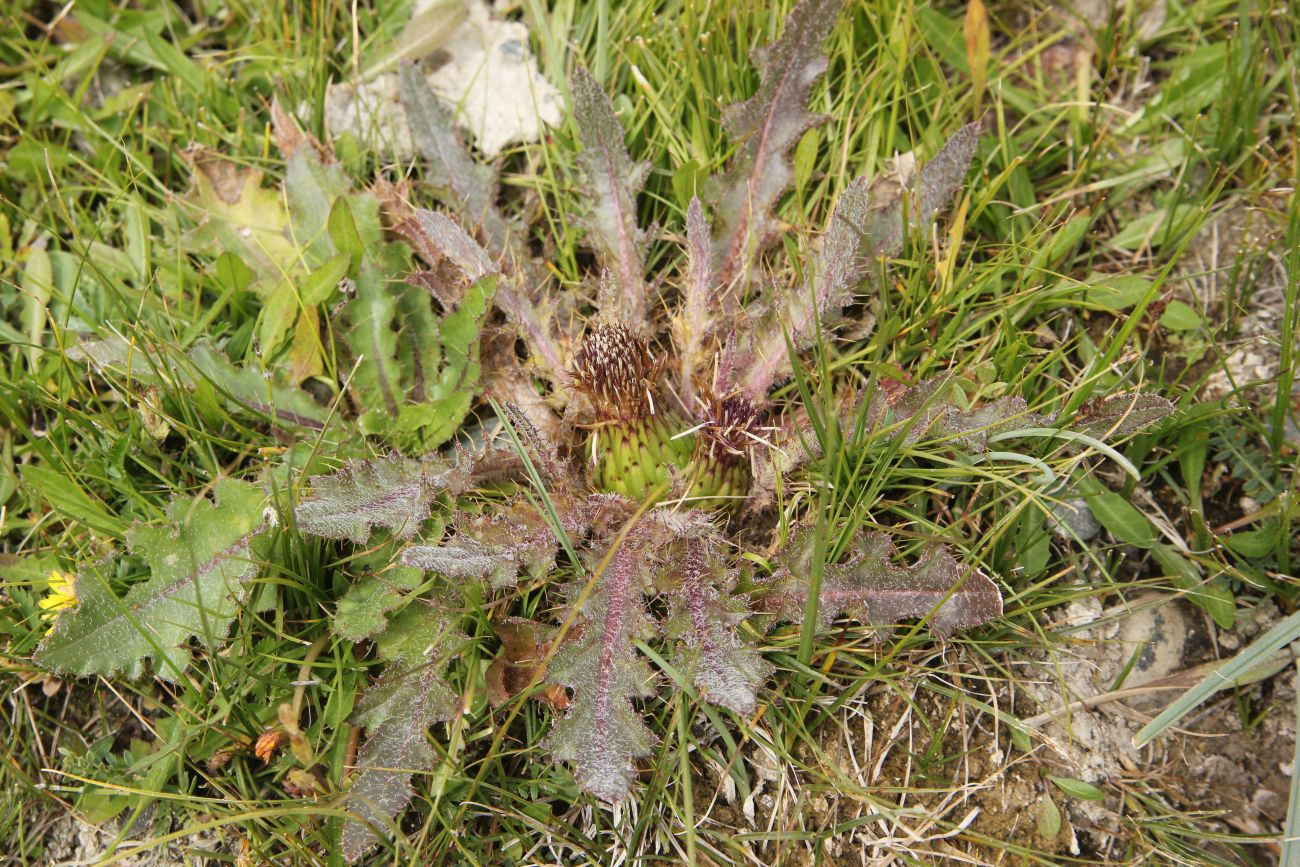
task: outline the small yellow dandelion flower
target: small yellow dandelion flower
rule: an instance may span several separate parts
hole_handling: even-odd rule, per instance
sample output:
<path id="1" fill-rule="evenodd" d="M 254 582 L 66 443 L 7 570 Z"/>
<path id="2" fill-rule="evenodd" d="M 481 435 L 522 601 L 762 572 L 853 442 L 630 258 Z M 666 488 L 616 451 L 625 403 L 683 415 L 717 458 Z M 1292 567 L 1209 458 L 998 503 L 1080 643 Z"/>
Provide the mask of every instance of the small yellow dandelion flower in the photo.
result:
<path id="1" fill-rule="evenodd" d="M 75 606 L 78 602 L 74 587 L 75 576 L 55 570 L 49 574 L 49 588 L 46 596 L 39 601 L 39 606 L 42 610 L 41 618 L 51 623 L 45 634 L 50 634 L 54 627 L 53 622 L 58 612 Z"/>

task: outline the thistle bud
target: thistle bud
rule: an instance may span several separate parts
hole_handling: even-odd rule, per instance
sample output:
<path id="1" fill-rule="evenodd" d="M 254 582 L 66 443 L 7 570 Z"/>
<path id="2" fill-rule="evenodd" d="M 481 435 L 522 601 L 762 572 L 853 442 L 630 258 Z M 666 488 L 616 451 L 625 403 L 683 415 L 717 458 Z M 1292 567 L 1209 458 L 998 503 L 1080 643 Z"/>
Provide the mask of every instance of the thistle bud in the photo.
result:
<path id="1" fill-rule="evenodd" d="M 658 400 L 658 385 L 666 359 L 653 353 L 647 342 L 619 323 L 594 327 L 574 357 L 573 385 L 590 399 L 597 415 L 590 442 L 595 468 L 593 479 L 596 488 L 640 500 L 656 487 L 677 477 L 685 484 L 688 505 L 698 508 L 726 508 L 746 493 L 748 482 L 748 451 L 757 414 L 752 402 L 739 394 L 711 401 L 699 434 L 682 434 L 692 427 Z"/>
<path id="2" fill-rule="evenodd" d="M 655 400 L 665 358 L 654 355 L 647 342 L 620 324 L 605 324 L 592 329 L 574 358 L 573 385 L 590 399 L 596 411 L 597 425 L 592 432 L 591 446 L 596 465 L 594 480 L 598 488 L 634 499 L 643 499 L 652 488 L 670 480 L 673 470 L 684 470 L 690 459 L 694 442 L 688 437 L 673 438 L 685 426 Z"/>

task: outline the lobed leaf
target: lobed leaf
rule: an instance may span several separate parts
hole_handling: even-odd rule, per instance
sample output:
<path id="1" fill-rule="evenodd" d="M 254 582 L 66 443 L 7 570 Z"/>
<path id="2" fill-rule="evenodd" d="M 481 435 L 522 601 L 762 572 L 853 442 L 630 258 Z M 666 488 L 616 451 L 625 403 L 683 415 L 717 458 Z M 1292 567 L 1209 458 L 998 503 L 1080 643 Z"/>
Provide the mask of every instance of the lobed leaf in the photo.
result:
<path id="1" fill-rule="evenodd" d="M 1107 397 L 1084 405 L 1067 425 L 1069 429 L 1099 439 L 1113 439 L 1130 435 L 1154 424 L 1173 414 L 1176 406 L 1166 398 L 1151 393 L 1134 393 Z"/>
<path id="2" fill-rule="evenodd" d="M 387 624 L 386 615 L 403 604 L 410 593 L 418 588 L 423 581 L 423 574 L 419 569 L 395 564 L 395 540 L 383 541 L 376 545 L 372 539 L 371 548 L 353 558 L 348 565 L 348 572 L 352 582 L 338 604 L 332 623 L 334 633 L 345 640 L 360 641 L 371 637 L 383 631 Z"/>
<path id="3" fill-rule="evenodd" d="M 452 578 L 469 578 L 488 581 L 495 589 L 513 585 L 521 571 L 534 575 L 542 574 L 554 566 L 558 540 L 538 509 L 530 501 L 519 499 L 487 515 L 472 518 L 463 515 L 452 524 L 457 527 L 457 536 L 439 546 L 411 546 L 402 553 L 400 562 Z M 567 514 L 561 517 L 569 532 L 579 530 L 573 516 Z"/>
<path id="4" fill-rule="evenodd" d="M 404 62 L 400 74 L 401 93 L 411 127 L 412 139 L 427 161 L 426 181 L 444 190 L 451 203 L 460 209 L 464 218 L 481 231 L 488 252 L 499 260 L 505 258 L 515 243 L 514 234 L 495 205 L 496 186 L 492 171 L 474 160 L 460 143 L 451 118 L 441 104 L 426 79 L 415 65 Z"/>
<path id="5" fill-rule="evenodd" d="M 829 65 L 821 47 L 837 18 L 844 0 L 802 0 L 787 18 L 782 38 L 753 52 L 752 58 L 760 73 L 762 83 L 753 98 L 725 109 L 723 120 L 729 136 L 740 144 L 727 170 L 714 186 L 714 202 L 720 233 L 714 244 L 714 269 L 716 278 L 723 287 L 747 273 L 774 233 L 775 222 L 771 212 L 780 196 L 792 184 L 794 173 L 787 154 L 802 134 L 819 120 L 805 109 L 811 88 Z"/>
<path id="6" fill-rule="evenodd" d="M 919 225 L 928 220 L 951 199 L 964 181 L 976 149 L 981 128 L 978 122 L 960 128 L 913 178 L 907 173 L 900 179 L 881 178 L 872 182 L 868 212 L 861 226 L 864 255 L 873 258 L 891 257 L 901 250 L 905 225 Z M 911 205 L 905 213 L 904 205 Z"/>
<path id="7" fill-rule="evenodd" d="M 797 349 L 807 348 L 816 337 L 816 323 L 823 322 L 851 301 L 853 292 L 869 272 L 870 260 L 866 253 L 866 232 L 868 184 L 865 178 L 858 178 L 845 189 L 832 214 L 820 254 L 815 257 L 812 274 L 806 286 L 786 300 L 784 314 L 789 320 L 784 330 L 778 322 L 758 331 L 759 345 L 752 353 L 753 364 L 748 365 L 743 382 L 744 391 L 752 398 L 763 398 L 776 377 L 789 369 L 789 343 Z"/>
<path id="8" fill-rule="evenodd" d="M 393 326 L 397 310 L 397 301 L 384 274 L 371 263 L 363 263 L 355 285 L 355 297 L 346 306 L 343 313 L 346 323 L 342 337 L 357 360 L 348 387 L 361 410 L 375 409 L 390 417 L 396 415 L 399 405 L 404 399 L 400 381 L 401 373 L 397 358 L 397 333 Z"/>
<path id="9" fill-rule="evenodd" d="M 130 678 L 142 676 L 146 659 L 154 662 L 154 675 L 171 682 L 178 679 L 192 656 L 185 643 L 196 636 L 209 648 L 222 639 L 246 595 L 245 585 L 259 570 L 250 545 L 262 528 L 267 497 L 258 485 L 226 478 L 215 486 L 215 504 L 203 497 L 172 499 L 161 526 L 138 525 L 126 534 L 130 552 L 144 557 L 151 577 L 133 586 L 122 599 L 113 593 L 104 577 L 96 572 L 79 572 L 73 585 L 79 604 L 60 614 L 51 633 L 41 643 L 34 657 L 37 664 L 52 670 L 81 675 L 97 674 L 110 676 L 121 670 Z"/>
<path id="10" fill-rule="evenodd" d="M 368 735 L 356 759 L 356 772 L 345 797 L 345 804 L 360 820 L 345 822 L 341 839 L 344 858 L 350 862 L 357 860 L 377 842 L 374 827 L 383 827 L 412 798 L 411 774 L 433 768 L 436 756 L 429 744 L 427 728 L 435 723 L 452 719 L 459 710 L 460 700 L 441 678 L 440 653 L 457 635 L 446 613 L 424 606 L 413 606 L 394 619 L 379 641 L 380 651 L 389 662 L 381 676 L 359 699 L 352 722 L 365 727 Z"/>
<path id="11" fill-rule="evenodd" d="M 643 232 L 637 226 L 636 199 L 650 166 L 647 162 L 632 163 L 624 145 L 624 133 L 604 92 L 585 67 L 577 66 L 572 77 L 573 111 L 583 149 L 579 158 L 590 188 L 590 211 L 587 218 L 588 235 L 599 253 L 600 261 L 613 275 L 612 304 L 601 303 L 602 312 L 634 328 L 643 326 L 647 320 L 646 290 L 641 249 L 645 241 Z"/>
<path id="12" fill-rule="evenodd" d="M 931 630 L 942 639 L 958 629 L 977 625 L 1002 615 L 1002 596 L 995 583 L 977 568 L 964 569 L 944 546 L 928 545 L 917 564 L 902 567 L 893 562 L 895 551 L 888 535 L 860 531 L 856 536 L 846 563 L 824 565 L 818 612 L 818 627 L 827 628 L 839 614 L 847 614 L 867 625 L 891 625 L 907 618 L 927 616 Z M 806 526 L 797 529 L 779 558 L 771 589 L 762 602 L 763 608 L 783 620 L 798 622 L 803 619 L 814 555 L 814 527 Z"/>
<path id="13" fill-rule="evenodd" d="M 642 599 L 645 566 L 642 554 L 625 543 L 616 551 L 583 610 L 584 627 L 581 638 L 564 646 L 553 658 L 549 679 L 576 691 L 564 717 L 557 722 L 543 744 L 558 761 L 572 762 L 581 788 L 608 802 L 617 802 L 626 797 L 636 776 L 633 760 L 647 756 L 655 742 L 654 734 L 647 728 L 631 701 L 652 695 L 653 673 L 633 647 L 633 638 L 646 630 L 648 623 Z"/>
<path id="14" fill-rule="evenodd" d="M 706 701 L 743 715 L 752 714 L 756 708 L 757 690 L 772 669 L 756 648 L 745 644 L 737 634 L 736 628 L 749 614 L 741 600 L 727 592 L 733 584 L 724 565 L 703 539 L 691 539 L 675 557 L 678 582 L 669 594 L 673 610 L 665 628 L 666 634 L 675 640 L 674 666 L 689 676 Z"/>
<path id="15" fill-rule="evenodd" d="M 445 258 L 457 267 L 470 283 L 498 270 L 481 246 L 455 222 L 444 214 L 423 209 L 415 209 L 410 217 L 397 225 L 396 229 L 413 242 L 418 253 L 432 265 L 440 258 Z"/>
<path id="16" fill-rule="evenodd" d="M 393 454 L 381 459 L 349 462 L 334 474 L 313 476 L 309 482 L 312 492 L 298 503 L 295 514 L 299 529 L 305 533 L 332 539 L 345 539 L 364 545 L 375 527 L 383 527 L 399 538 L 410 538 L 430 514 L 430 503 L 444 490 L 459 494 L 469 486 L 469 469 L 464 461 L 452 466 L 436 460 L 418 461 Z"/>
<path id="17" fill-rule="evenodd" d="M 908 215 L 913 224 L 930 218 L 959 188 L 966 175 L 978 141 L 979 124 L 971 124 L 959 129 L 912 181 L 886 184 L 880 178 L 870 184 L 865 177 L 854 180 L 842 193 L 827 228 L 820 253 L 815 257 L 810 277 L 797 293 L 783 300 L 783 309 L 774 310 L 774 319 L 757 330 L 754 347 L 749 351 L 743 385 L 750 398 L 763 397 L 777 377 L 789 371 L 789 344 L 800 350 L 810 345 L 816 336 L 818 322 L 826 324 L 853 300 L 854 292 L 870 275 L 873 261 L 897 254 L 903 239 L 905 201 L 912 203 Z"/>

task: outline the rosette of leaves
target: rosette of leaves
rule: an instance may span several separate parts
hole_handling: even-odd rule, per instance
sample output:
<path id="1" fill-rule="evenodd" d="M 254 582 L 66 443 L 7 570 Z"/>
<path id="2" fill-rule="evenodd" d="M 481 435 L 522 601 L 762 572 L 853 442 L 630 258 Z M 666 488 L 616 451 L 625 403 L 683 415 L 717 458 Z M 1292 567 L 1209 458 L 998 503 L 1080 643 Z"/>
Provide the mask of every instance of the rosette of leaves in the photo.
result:
<path id="1" fill-rule="evenodd" d="M 460 144 L 448 114 L 413 67 L 402 70 L 401 85 L 414 140 L 427 159 L 425 175 L 446 211 L 409 210 L 395 223 L 431 276 L 449 268 L 471 282 L 495 274 L 494 304 L 503 316 L 484 332 L 483 370 L 519 459 L 513 466 L 490 453 L 458 479 L 486 476 L 485 463 L 530 484 L 426 522 L 436 490 L 465 490 L 464 483 L 428 487 L 429 470 L 407 458 L 398 472 L 370 463 L 312 479 L 297 512 L 299 530 L 367 546 L 375 573 L 338 613 L 353 635 L 381 631 L 422 580 L 437 588 L 419 600 L 432 624 L 418 654 L 390 652 L 390 669 L 371 688 L 355 721 L 368 729 L 347 800 L 362 820 L 344 826 L 344 855 L 356 859 L 407 799 L 409 772 L 428 767 L 427 726 L 455 710 L 433 670 L 455 652 L 451 612 L 467 582 L 508 592 L 522 576 L 566 575 L 553 623 L 508 622 L 509 645 L 527 657 L 497 668 L 495 689 L 545 681 L 558 718 L 545 743 L 555 758 L 571 764 L 582 788 L 608 803 L 627 797 L 655 740 L 638 707 L 667 685 L 636 643 L 654 640 L 702 700 L 741 715 L 753 713 L 770 668 L 754 642 L 765 626 L 815 611 L 822 626 L 841 613 L 875 625 L 922 617 L 940 638 L 1001 615 L 1001 593 L 994 579 L 939 545 L 902 559 L 884 534 L 857 534 L 837 561 L 824 565 L 820 594 L 810 607 L 813 531 L 799 525 L 776 554 L 771 574 L 748 576 L 740 566 L 745 545 L 736 525 L 761 523 L 777 483 L 819 456 L 797 410 L 776 405 L 770 389 L 870 285 L 880 261 L 899 252 L 908 228 L 928 222 L 961 187 L 977 147 L 978 126 L 963 127 L 905 182 L 859 178 L 847 186 L 794 284 L 773 283 L 765 260 L 779 232 L 775 209 L 793 177 L 789 151 L 817 118 L 806 109 L 811 90 L 828 65 L 820 47 L 838 18 L 841 0 L 803 0 L 778 41 L 754 54 L 762 82 L 753 97 L 723 116 L 737 147 L 728 168 L 687 209 L 685 263 L 676 298 L 659 298 L 645 272 L 645 233 L 635 217 L 644 168 L 630 160 L 614 110 L 595 79 L 579 67 L 570 82 L 589 210 L 583 222 L 601 268 L 592 293 L 554 293 L 529 255 L 522 233 L 497 209 L 494 179 Z M 992 438 L 1059 423 L 1031 413 L 1018 396 L 972 406 L 948 379 L 907 386 L 880 380 L 834 422 L 887 438 L 942 440 L 954 450 L 981 453 Z M 1098 407 L 1086 422 L 1093 433 L 1127 433 L 1170 412 L 1167 401 L 1140 395 L 1128 404 Z M 580 297 L 596 297 L 596 313 L 587 316 Z"/>

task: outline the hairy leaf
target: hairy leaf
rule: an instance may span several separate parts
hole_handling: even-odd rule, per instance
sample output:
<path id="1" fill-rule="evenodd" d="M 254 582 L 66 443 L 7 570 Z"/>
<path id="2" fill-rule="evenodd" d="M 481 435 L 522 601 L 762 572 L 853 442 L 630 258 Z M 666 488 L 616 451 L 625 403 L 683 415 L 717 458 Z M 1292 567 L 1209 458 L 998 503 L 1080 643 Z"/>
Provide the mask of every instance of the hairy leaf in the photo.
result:
<path id="1" fill-rule="evenodd" d="M 434 723 L 452 719 L 459 709 L 459 699 L 440 677 L 442 650 L 458 637 L 447 615 L 427 606 L 412 606 L 392 621 L 378 643 L 382 654 L 389 662 L 382 675 L 360 698 L 352 722 L 367 728 L 366 740 L 356 759 L 356 770 L 344 804 L 363 821 L 346 821 L 341 835 L 344 859 L 354 862 L 377 841 L 373 826 L 383 827 L 410 799 L 412 792 L 409 780 L 413 773 L 431 769 L 436 757 L 429 744 L 427 730 Z"/>
<path id="2" fill-rule="evenodd" d="M 1068 425 L 1069 429 L 1100 439 L 1120 438 L 1136 432 L 1160 421 L 1172 414 L 1176 408 L 1172 402 L 1163 397 L 1147 393 L 1133 393 L 1096 400 L 1082 407 Z"/>
<path id="3" fill-rule="evenodd" d="M 215 486 L 216 505 L 204 498 L 176 498 L 168 505 L 166 522 L 159 526 L 138 525 L 126 535 L 130 551 L 143 556 L 150 570 L 150 578 L 133 586 L 123 598 L 116 597 L 98 571 L 78 572 L 74 585 L 78 606 L 59 615 L 52 633 L 43 640 L 34 658 L 39 665 L 64 673 L 111 675 L 121 670 L 131 679 L 144 673 L 144 660 L 154 660 L 154 674 L 166 680 L 177 680 L 190 661 L 190 651 L 183 644 L 195 636 L 210 648 L 223 638 L 245 595 L 245 583 L 259 571 L 250 545 L 262 526 L 267 497 L 258 485 L 226 478 Z"/>
<path id="4" fill-rule="evenodd" d="M 387 623 L 385 615 L 402 605 L 408 594 L 418 588 L 424 579 L 420 569 L 395 564 L 397 546 L 393 540 L 376 545 L 371 539 L 371 547 L 348 563 L 348 574 L 354 580 L 338 604 L 333 621 L 333 631 L 344 640 L 357 641 L 372 637 L 383 630 Z"/>
<path id="5" fill-rule="evenodd" d="M 695 409 L 695 378 L 707 363 L 710 352 L 708 340 L 720 318 L 725 321 L 734 311 L 736 293 L 716 291 L 712 270 L 710 231 L 699 198 L 692 197 L 686 215 L 688 270 L 682 291 L 683 299 L 680 311 L 673 321 L 674 344 L 679 356 L 678 390 L 685 405 L 691 410 Z"/>
<path id="6" fill-rule="evenodd" d="M 443 213 L 417 208 L 411 216 L 395 228 L 413 242 L 417 251 L 427 261 L 434 265 L 439 258 L 445 258 L 457 267 L 470 283 L 498 270 L 481 246 L 457 224 Z"/>
<path id="7" fill-rule="evenodd" d="M 601 304 L 603 312 L 633 327 L 645 325 L 647 313 L 644 267 L 641 252 L 645 237 L 637 225 L 636 198 L 642 187 L 650 164 L 631 162 L 624 144 L 624 133 L 604 92 L 585 67 L 578 66 L 572 77 L 573 110 L 583 149 L 579 158 L 590 187 L 589 237 L 599 253 L 602 264 L 613 274 L 613 305 Z"/>
<path id="8" fill-rule="evenodd" d="M 788 299 L 783 314 L 789 322 L 771 322 L 756 335 L 759 341 L 743 379 L 744 391 L 753 398 L 764 396 L 776 377 L 789 369 L 788 342 L 798 349 L 809 347 L 816 336 L 816 322 L 824 322 L 852 300 L 852 294 L 869 272 L 870 260 L 865 254 L 867 248 L 865 230 L 869 186 L 865 178 L 858 178 L 846 188 L 836 206 L 808 284 Z"/>
<path id="9" fill-rule="evenodd" d="M 443 490 L 460 493 L 469 486 L 469 471 L 464 461 L 452 466 L 433 458 L 423 462 L 394 455 L 374 460 L 352 461 L 333 474 L 313 476 L 310 480 L 311 493 L 299 502 L 295 513 L 298 526 L 302 532 L 333 539 L 347 539 L 359 544 L 366 543 L 374 527 L 384 527 L 399 538 L 410 538 L 429 515 L 431 502 Z"/>
<path id="10" fill-rule="evenodd" d="M 458 139 L 452 120 L 433 92 L 427 80 L 413 64 L 405 63 L 400 74 L 402 100 L 406 107 L 414 142 L 427 161 L 427 181 L 445 191 L 449 199 L 473 225 L 480 229 L 487 251 L 498 260 L 506 257 L 514 243 L 513 233 L 495 205 L 495 182 L 491 169 L 473 160 Z"/>
<path id="11" fill-rule="evenodd" d="M 726 592 L 733 582 L 718 580 L 727 573 L 725 566 L 704 540 L 692 539 L 682 545 L 675 559 L 678 583 L 669 593 L 674 610 L 665 630 L 668 636 L 675 639 L 675 667 L 688 675 L 707 701 L 742 715 L 755 711 L 757 690 L 772 668 L 755 648 L 744 644 L 735 629 L 749 614 L 740 599 Z"/>
<path id="12" fill-rule="evenodd" d="M 915 178 L 883 184 L 880 179 L 869 184 L 865 177 L 856 179 L 845 189 L 832 215 L 820 253 L 815 257 L 809 280 L 774 313 L 775 318 L 757 330 L 754 346 L 747 355 L 743 385 L 750 397 L 762 397 L 778 376 L 790 371 L 787 337 L 797 350 L 808 347 L 816 337 L 816 323 L 826 324 L 853 300 L 854 291 L 870 276 L 873 261 L 898 253 L 903 237 L 905 199 L 911 202 L 910 217 L 913 224 L 928 218 L 952 196 L 965 178 L 978 141 L 979 124 L 962 126 Z"/>
<path id="13" fill-rule="evenodd" d="M 559 651 L 553 659 L 549 679 L 575 690 L 575 696 L 563 719 L 557 722 L 544 743 L 557 760 L 572 762 L 580 786 L 608 803 L 622 800 L 629 792 L 636 775 L 632 760 L 647 756 L 656 740 L 631 702 L 636 698 L 651 696 L 652 672 L 633 647 L 632 639 L 647 629 L 647 617 L 642 600 L 645 566 L 642 553 L 624 544 L 614 555 L 583 610 L 584 628 L 582 637 Z"/>
<path id="14" fill-rule="evenodd" d="M 865 254 L 872 258 L 890 257 L 901 249 L 905 224 L 918 225 L 930 219 L 936 211 L 943 207 L 960 187 L 965 178 L 978 143 L 980 124 L 972 123 L 959 129 L 913 178 L 908 172 L 900 178 L 878 178 L 871 184 L 869 208 L 862 225 Z M 904 213 L 904 202 L 911 203 L 908 212 Z"/>
<path id="15" fill-rule="evenodd" d="M 470 578 L 489 581 L 494 588 L 512 585 L 521 571 L 534 575 L 542 574 L 554 566 L 558 541 L 538 509 L 529 501 L 521 499 L 488 515 L 471 518 L 463 516 L 453 522 L 458 535 L 439 546 L 411 546 L 402 553 L 402 563 L 453 578 Z M 561 519 L 570 533 L 581 528 L 575 516 L 566 514 Z"/>
<path id="16" fill-rule="evenodd" d="M 894 624 L 906 618 L 928 616 L 931 630 L 940 637 L 950 636 L 956 629 L 977 625 L 1002 615 L 1002 598 L 996 584 L 977 568 L 964 569 L 943 546 L 928 546 L 917 563 L 908 567 L 894 564 L 894 546 L 887 535 L 862 531 L 856 535 L 846 563 L 824 565 L 818 612 L 819 627 L 826 628 L 842 612 L 864 623 L 874 625 Z M 783 619 L 797 622 L 803 619 L 814 555 L 814 527 L 806 526 L 797 529 L 779 558 L 780 565 L 773 577 L 772 588 L 762 601 L 764 609 Z"/>
<path id="17" fill-rule="evenodd" d="M 803 0 L 786 19 L 784 32 L 777 42 L 754 51 L 752 57 L 761 74 L 761 84 L 753 98 L 725 109 L 723 121 L 732 140 L 740 143 L 734 158 L 715 188 L 715 207 L 721 231 L 714 244 L 714 268 L 717 280 L 725 286 L 752 267 L 753 261 L 774 232 L 773 207 L 794 179 L 787 153 L 807 129 L 819 120 L 805 109 L 811 88 L 828 66 L 821 48 L 843 6 L 842 0 Z"/>

